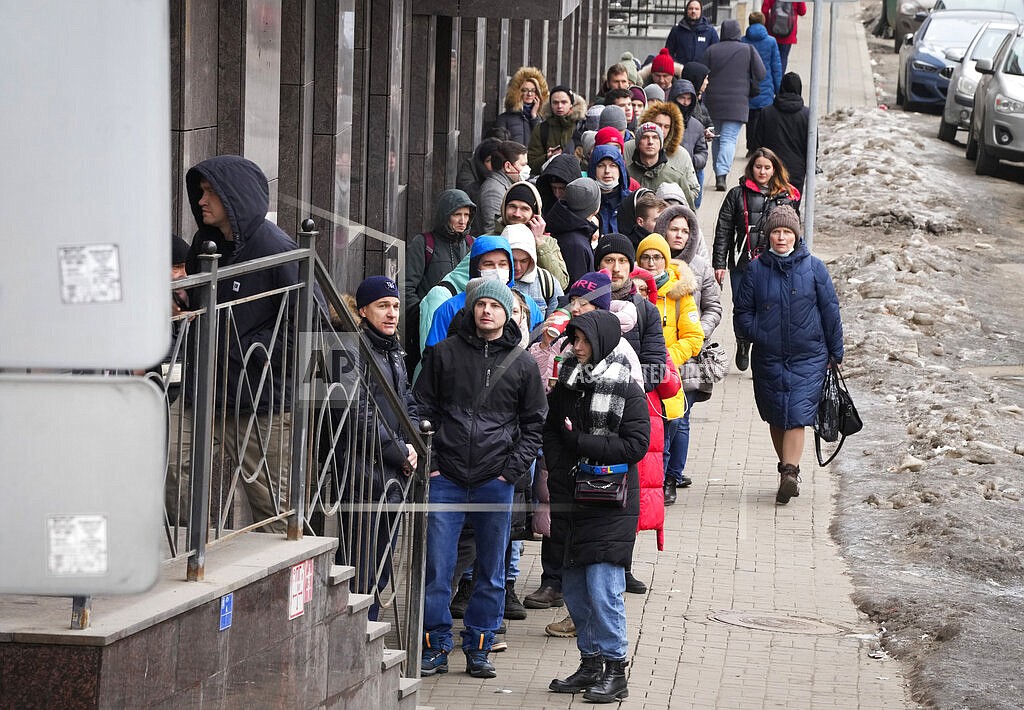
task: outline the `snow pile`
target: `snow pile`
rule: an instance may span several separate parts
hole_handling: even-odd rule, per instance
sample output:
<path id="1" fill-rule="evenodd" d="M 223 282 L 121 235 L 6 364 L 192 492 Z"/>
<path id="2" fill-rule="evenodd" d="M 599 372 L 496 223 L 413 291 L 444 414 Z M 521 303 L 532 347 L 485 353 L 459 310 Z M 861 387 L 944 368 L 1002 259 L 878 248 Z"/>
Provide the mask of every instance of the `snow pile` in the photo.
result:
<path id="1" fill-rule="evenodd" d="M 903 226 L 938 234 L 962 229 L 959 212 L 951 197 L 962 194 L 962 187 L 953 176 L 934 169 L 934 160 L 929 157 L 931 138 L 926 138 L 901 114 L 874 108 L 841 109 L 821 119 L 819 125 L 818 167 L 824 172 L 819 177 L 818 196 L 822 204 L 829 204 L 816 215 L 816 223 L 839 230 L 843 225 L 881 228 L 885 233 Z"/>

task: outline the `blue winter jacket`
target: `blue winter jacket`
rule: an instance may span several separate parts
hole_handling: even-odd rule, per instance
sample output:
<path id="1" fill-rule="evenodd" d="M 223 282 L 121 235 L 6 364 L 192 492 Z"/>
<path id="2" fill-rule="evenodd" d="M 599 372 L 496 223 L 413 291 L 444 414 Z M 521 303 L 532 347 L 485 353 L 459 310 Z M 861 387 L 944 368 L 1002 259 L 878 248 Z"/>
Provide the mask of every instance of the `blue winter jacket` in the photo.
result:
<path id="1" fill-rule="evenodd" d="M 630 194 L 629 187 L 629 176 L 625 164 L 623 155 L 617 146 L 610 144 L 598 146 L 592 152 L 589 165 L 588 175 L 592 177 L 596 174 L 596 166 L 604 158 L 612 158 L 619 167 L 620 177 L 619 187 L 609 192 L 602 191 L 600 209 L 598 213 L 601 235 L 619 232 L 617 217 L 620 206 L 624 198 Z"/>
<path id="2" fill-rule="evenodd" d="M 780 88 L 782 73 L 781 58 L 776 38 L 770 36 L 764 24 L 755 24 L 748 27 L 745 35 L 741 41 L 754 47 L 760 56 L 767 71 L 765 78 L 760 81 L 760 95 L 749 100 L 749 109 L 760 109 L 771 105 Z"/>
<path id="3" fill-rule="evenodd" d="M 703 15 L 692 28 L 690 27 L 686 18 L 681 19 L 671 30 L 666 40 L 665 46 L 675 61 L 684 65 L 692 61 L 702 62 L 706 49 L 719 41 L 719 36 L 713 25 Z"/>
<path id="4" fill-rule="evenodd" d="M 844 356 L 843 333 L 838 300 L 831 278 L 823 262 L 811 255 L 802 240 L 787 258 L 768 251 L 750 263 L 734 303 L 734 326 L 737 337 L 752 342 L 751 363 L 755 400 L 760 417 L 772 426 L 787 430 L 813 424 L 829 358 L 839 363 Z"/>

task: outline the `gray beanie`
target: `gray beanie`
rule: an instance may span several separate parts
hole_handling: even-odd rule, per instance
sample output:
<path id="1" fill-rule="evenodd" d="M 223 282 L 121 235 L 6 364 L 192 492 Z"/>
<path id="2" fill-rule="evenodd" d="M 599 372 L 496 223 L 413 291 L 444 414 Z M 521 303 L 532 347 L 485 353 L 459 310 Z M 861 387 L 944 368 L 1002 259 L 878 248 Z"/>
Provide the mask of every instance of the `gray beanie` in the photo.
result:
<path id="1" fill-rule="evenodd" d="M 644 87 L 644 91 L 648 99 L 648 102 L 653 101 L 664 101 L 666 98 L 664 90 L 658 85 L 652 83 Z"/>
<path id="2" fill-rule="evenodd" d="M 601 114 L 599 124 L 600 128 L 611 126 L 623 133 L 627 128 L 627 124 L 624 110 L 620 107 L 615 105 L 606 105 Z"/>
<path id="3" fill-rule="evenodd" d="M 658 186 L 656 191 L 656 195 L 667 202 L 681 205 L 688 206 L 688 202 L 685 194 L 682 189 L 677 183 L 671 181 L 667 181 Z"/>
<path id="4" fill-rule="evenodd" d="M 585 220 L 600 210 L 601 202 L 601 193 L 600 188 L 596 181 L 588 177 L 581 177 L 569 183 L 565 190 L 565 201 L 570 211 Z"/>
<path id="5" fill-rule="evenodd" d="M 467 304 L 471 310 L 475 308 L 476 302 L 482 298 L 490 298 L 500 303 L 505 311 L 507 318 L 511 318 L 513 307 L 513 295 L 508 286 L 490 279 L 477 286 L 472 296 L 472 300 L 467 300 Z"/>
<path id="6" fill-rule="evenodd" d="M 605 107 L 604 105 L 596 105 L 591 107 L 587 110 L 585 122 L 585 130 L 596 131 L 600 126 L 600 117 Z"/>

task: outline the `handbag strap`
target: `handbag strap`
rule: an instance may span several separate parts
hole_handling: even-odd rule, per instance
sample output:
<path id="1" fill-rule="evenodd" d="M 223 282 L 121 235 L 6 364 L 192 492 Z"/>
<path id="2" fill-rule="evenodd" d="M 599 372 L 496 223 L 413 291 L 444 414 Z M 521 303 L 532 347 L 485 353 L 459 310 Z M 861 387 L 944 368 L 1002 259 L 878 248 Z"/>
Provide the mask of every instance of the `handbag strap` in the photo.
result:
<path id="1" fill-rule="evenodd" d="M 814 433 L 816 456 L 820 467 L 826 466 L 833 461 L 840 451 L 847 437 L 845 434 L 840 434 L 840 440 L 834 452 L 826 459 L 822 461 L 821 443 L 821 439 L 816 430 Z"/>

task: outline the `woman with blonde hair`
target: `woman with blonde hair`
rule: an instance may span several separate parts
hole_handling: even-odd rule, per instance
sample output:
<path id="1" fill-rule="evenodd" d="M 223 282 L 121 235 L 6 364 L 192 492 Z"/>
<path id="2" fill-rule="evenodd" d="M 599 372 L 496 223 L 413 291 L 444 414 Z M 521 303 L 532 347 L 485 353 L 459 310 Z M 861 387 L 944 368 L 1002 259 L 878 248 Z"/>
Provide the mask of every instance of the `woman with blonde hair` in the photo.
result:
<path id="1" fill-rule="evenodd" d="M 494 125 L 502 127 L 509 131 L 509 140 L 525 145 L 529 145 L 533 128 L 542 122 L 541 110 L 550 97 L 548 85 L 541 71 L 534 67 L 520 67 L 509 81 L 504 102 L 505 111 L 497 116 Z"/>

